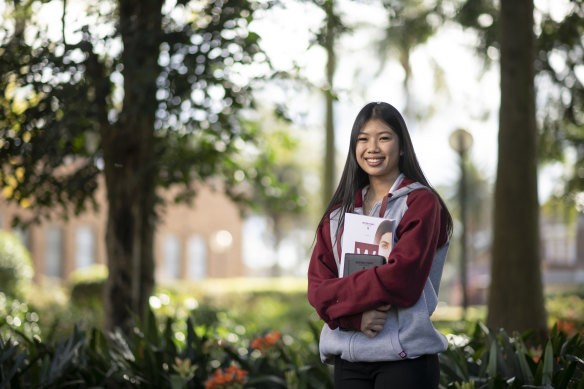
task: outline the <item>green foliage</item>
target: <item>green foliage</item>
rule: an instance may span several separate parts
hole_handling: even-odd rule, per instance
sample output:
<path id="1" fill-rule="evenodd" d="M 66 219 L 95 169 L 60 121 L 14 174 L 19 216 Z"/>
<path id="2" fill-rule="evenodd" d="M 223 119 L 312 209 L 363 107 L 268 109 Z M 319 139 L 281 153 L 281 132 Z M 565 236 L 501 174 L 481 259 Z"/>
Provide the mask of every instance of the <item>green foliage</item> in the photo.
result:
<path id="1" fill-rule="evenodd" d="M 146 133 L 153 132 L 155 144 L 148 168 L 156 177 L 156 184 L 166 188 L 174 184 L 183 184 L 176 197 L 179 201 L 191 199 L 196 193 L 196 182 L 211 179 L 223 181 L 229 195 L 240 201 L 239 191 L 229 189 L 241 183 L 241 179 L 234 179 L 234 172 L 247 173 L 248 166 L 241 166 L 237 157 L 244 153 L 244 145 L 258 145 L 262 137 L 241 118 L 240 111 L 254 106 L 252 93 L 255 83 L 270 72 L 267 59 L 259 46 L 260 37 L 248 28 L 256 11 L 269 7 L 269 2 L 229 1 L 220 3 L 207 2 L 202 9 L 190 4 L 178 4 L 142 23 L 156 25 L 156 17 L 162 17 L 160 31 L 148 30 L 151 36 L 139 38 L 141 42 L 159 41 L 156 66 L 146 69 L 146 64 L 133 64 L 142 53 L 139 46 L 126 44 L 125 51 L 105 51 L 99 48 L 118 45 L 119 34 L 126 26 L 119 24 L 119 2 L 112 2 L 111 13 L 102 13 L 92 3 L 81 18 L 92 22 L 82 28 L 81 40 L 73 45 L 65 35 L 61 40 L 54 40 L 45 33 L 32 34 L 26 40 L 16 31 L 0 28 L 0 52 L 3 60 L 0 66 L 0 88 L 5 91 L 0 100 L 0 163 L 3 167 L 0 186 L 10 188 L 8 199 L 29 202 L 36 213 L 55 211 L 56 204 L 79 213 L 85 210 L 88 199 L 97 207 L 93 198 L 99 176 L 112 158 L 120 165 L 119 151 L 125 148 L 119 142 L 127 142 L 131 150 Z M 153 129 L 143 125 L 129 137 L 120 137 L 113 145 L 106 135 L 127 128 L 124 118 L 135 114 L 152 116 Z M 154 85 L 157 98 L 136 100 L 133 107 L 119 100 L 119 90 L 124 87 L 121 79 L 136 77 L 132 72 L 143 68 L 141 83 L 133 82 L 126 95 L 153 96 L 148 89 Z M 16 9 L 8 8 L 4 18 L 19 24 L 24 31 L 38 29 L 24 11 L 25 5 L 16 4 Z M 244 69 L 251 64 L 263 65 L 264 75 L 254 71 L 255 76 L 246 77 Z M 270 171 L 274 161 L 269 158 L 262 160 L 258 180 Z M 271 179 L 272 185 L 284 194 L 287 187 L 279 188 L 280 180 Z M 35 3 L 39 6 L 40 0 L 26 3 L 27 10 Z M 186 15 L 183 21 L 172 16 L 178 13 Z M 141 4 L 126 6 L 131 13 Z M 253 196 L 245 199 L 253 202 Z"/>
<path id="2" fill-rule="evenodd" d="M 36 308 L 0 294 L 0 386 L 35 387 L 41 382 L 53 382 L 53 386 L 72 385 L 79 387 L 123 387 L 200 388 L 212 377 L 222 377 L 232 368 L 246 371 L 244 387 L 265 388 L 332 388 L 329 366 L 320 363 L 317 341 L 322 324 L 306 301 L 305 280 L 231 279 L 227 280 L 208 280 L 196 285 L 177 284 L 158 289 L 151 299 L 151 305 L 156 307 L 142 322 L 137 319 L 130 335 L 117 332 L 107 333 L 99 330 L 99 321 L 86 320 L 91 314 L 68 301 L 61 302 L 62 306 L 48 305 L 38 312 L 39 299 L 35 299 Z M 548 297 L 547 307 L 556 306 L 549 314 L 565 318 L 552 329 L 547 340 L 537 344 L 531 336 L 509 336 L 503 332 L 494 333 L 477 323 L 475 317 L 484 316 L 484 310 L 471 309 L 468 320 L 456 327 L 459 311 L 450 318 L 443 314 L 438 323 L 443 332 L 451 332 L 449 349 L 441 357 L 441 387 L 466 389 L 493 388 L 545 387 L 547 381 L 555 388 L 579 388 L 584 368 L 584 344 L 580 325 L 569 325 L 568 319 L 580 317 L 584 311 L 579 309 L 584 296 L 555 295 Z"/>
<path id="3" fill-rule="evenodd" d="M 584 2 L 577 0 L 571 0 L 567 2 L 565 15 L 560 21 L 548 14 L 543 14 L 540 22 L 537 49 L 536 68 L 542 83 L 549 83 L 553 87 L 538 91 L 544 103 L 542 133 L 540 137 L 540 156 L 543 161 L 559 161 L 571 166 L 565 178 L 564 193 L 568 194 L 567 200 L 573 203 L 577 201 L 575 195 L 580 192 L 584 191 L 583 177 L 584 165 L 584 157 L 581 151 L 584 140 L 584 115 L 582 109 L 584 102 L 584 83 L 578 71 L 583 65 L 582 53 L 584 49 Z M 574 151 L 575 159 L 571 160 L 568 156 L 570 150 Z"/>
<path id="4" fill-rule="evenodd" d="M 17 330 L 28 338 L 37 337 L 41 334 L 41 329 L 39 325 L 39 314 L 33 310 L 29 305 L 23 302 L 6 295 L 0 292 L 0 335 L 6 335 L 6 330 L 12 328 Z"/>
<path id="5" fill-rule="evenodd" d="M 232 367 L 246 374 L 246 387 L 263 388 L 332 388 L 328 368 L 321 363 L 315 348 L 299 343 L 289 336 L 284 338 L 277 332 L 259 335 L 250 342 L 244 340 L 233 342 L 223 340 L 207 326 L 198 324 L 189 316 L 184 323 L 168 318 L 157 318 L 151 311 L 144 321 L 137 322 L 131 335 L 127 336 L 120 332 L 104 333 L 98 330 L 82 331 L 76 329 L 70 337 L 54 344 L 49 344 L 28 337 L 15 330 L 13 335 L 6 335 L 6 331 L 0 331 L 0 387 L 93 387 L 98 386 L 127 388 L 134 387 L 159 388 L 203 388 L 205 382 L 218 375 L 218 368 L 230 372 Z M 184 327 L 184 337 L 177 336 L 176 327 Z M 314 327 L 313 334 L 318 337 L 318 332 Z"/>
<path id="6" fill-rule="evenodd" d="M 572 332 L 578 329 L 584 328 L 584 296 L 579 296 L 576 294 L 561 294 L 547 299 L 546 308 L 549 316 L 559 323 L 563 327 L 562 329 L 567 332 Z"/>
<path id="7" fill-rule="evenodd" d="M 443 23 L 445 16 L 442 7 L 442 1 L 437 1 L 430 3 L 418 0 L 413 1 L 387 1 L 383 2 L 383 6 L 387 9 L 389 22 L 385 32 L 385 37 L 378 43 L 382 56 L 387 56 L 389 51 L 393 50 L 399 59 L 401 64 L 406 72 L 411 73 L 409 66 L 409 56 L 411 52 L 415 47 L 424 43 L 430 38 Z"/>
<path id="8" fill-rule="evenodd" d="M 231 185 L 227 188 L 226 192 L 230 198 L 245 204 L 255 212 L 266 214 L 274 219 L 300 214 L 305 209 L 306 201 L 302 188 L 303 174 L 301 166 L 295 158 L 298 154 L 298 139 L 294 138 L 290 133 L 289 123 L 277 117 L 272 113 L 264 113 L 256 121 L 243 123 L 249 133 L 254 133 L 255 155 L 252 159 L 244 153 L 227 161 L 223 167 L 226 179 Z"/>
<path id="9" fill-rule="evenodd" d="M 71 276 L 71 302 L 79 306 L 100 305 L 103 303 L 103 294 L 107 277 L 107 267 L 104 265 L 93 265 L 89 267 L 75 270 Z"/>
<path id="10" fill-rule="evenodd" d="M 318 320 L 314 310 L 309 304 L 306 297 L 306 280 L 284 279 L 234 279 L 208 280 L 196 284 L 186 283 L 158 287 L 151 300 L 153 309 L 157 315 L 165 315 L 182 318 L 194 315 L 200 320 L 216 327 L 222 327 L 221 331 L 235 332 L 239 336 L 276 329 L 283 333 L 293 333 L 297 338 L 305 340 L 311 338 L 311 333 L 307 330 L 305 322 Z"/>
<path id="11" fill-rule="evenodd" d="M 499 44 L 497 38 L 497 34 L 499 14 L 499 8 L 497 3 L 492 0 L 468 0 L 461 3 L 460 7 L 457 11 L 454 19 L 465 28 L 470 28 L 477 32 L 480 39 L 477 46 L 477 52 L 481 54 L 486 63 L 489 65 L 492 59 L 487 54 L 490 47 L 498 48 Z"/>
<path id="12" fill-rule="evenodd" d="M 4 230 L 0 230 L 0 292 L 16 297 L 21 296 L 30 286 L 32 280 L 33 272 L 32 262 L 29 252 L 20 241 L 16 235 Z"/>
<path id="13" fill-rule="evenodd" d="M 16 200 L 28 199 L 36 212 L 54 211 L 57 205 L 82 213 L 88 199 L 93 200 L 98 177 L 111 158 L 120 161 L 119 151 L 124 149 L 120 141 L 136 146 L 145 133 L 155 133 L 155 154 L 149 156 L 158 185 L 166 187 L 176 183 L 183 183 L 186 189 L 177 196 L 184 200 L 195 194 L 193 182 L 219 176 L 235 155 L 241 153 L 242 144 L 255 142 L 254 134 L 241 124 L 239 111 L 252 106 L 253 77 L 242 81 L 244 72 L 232 71 L 237 67 L 240 71 L 252 63 L 266 65 L 267 61 L 259 46 L 259 36 L 248 29 L 255 12 L 268 5 L 247 1 L 225 1 L 220 6 L 208 1 L 203 8 L 176 4 L 174 10 L 137 14 L 136 18 L 152 18 L 141 22 L 155 27 L 157 18 L 162 18 L 159 31 L 148 29 L 149 37 L 140 36 L 138 45 L 124 44 L 125 51 L 102 49 L 119 44 L 120 34 L 127 26 L 120 23 L 119 1 L 112 2 L 110 12 L 101 12 L 92 4 L 78 17 L 89 23 L 81 28 L 78 42 L 67 35 L 55 40 L 22 11 L 47 2 L 32 1 L 7 8 L 2 25 L 17 24 L 21 29 L 0 28 L 0 87 L 4 92 L 0 101 L 0 163 L 3 167 L 0 186 L 11 188 L 8 198 Z M 120 137 L 115 144 L 110 144 L 107 135 L 114 131 L 127 129 L 127 118 L 133 115 L 152 117 L 153 128 L 142 124 L 130 137 Z M 145 97 L 130 103 L 120 101 L 119 94 L 124 78 L 133 78 L 125 94 Z M 134 64 L 145 54 L 139 50 L 153 43 L 157 52 L 153 52 L 154 66 L 144 63 Z M 140 2 L 127 5 L 126 11 L 133 13 L 140 7 Z M 178 12 L 185 15 L 184 20 L 173 18 Z M 41 32 L 23 37 L 27 30 Z M 139 80 L 133 72 L 142 70 Z M 71 11 L 65 6 L 63 12 Z M 156 97 L 150 90 L 153 86 Z"/>
<path id="14" fill-rule="evenodd" d="M 332 388 L 330 368 L 320 362 L 317 345 L 320 324 L 309 324 L 311 337 L 305 341 L 288 334 L 267 330 L 244 336 L 222 331 L 217 325 L 200 322 L 195 314 L 183 319 L 175 319 L 150 312 L 144 321 L 137 321 L 130 336 L 119 332 L 105 333 L 95 329 L 83 331 L 76 328 L 69 336 L 55 342 L 41 341 L 38 336 L 32 336 L 5 322 L 0 324 L 0 387 L 60 387 L 68 385 L 79 387 L 94 387 L 201 388 L 214 377 L 225 377 L 228 371 L 242 372 L 242 387 L 259 388 Z M 584 340 L 581 334 L 570 336 L 554 327 L 545 342 L 529 346 L 530 335 L 509 337 L 505 332 L 492 333 L 478 321 L 472 334 L 451 336 L 448 350 L 440 355 L 441 369 L 440 388 L 474 389 L 478 388 L 581 388 L 584 383 Z"/>
<path id="15" fill-rule="evenodd" d="M 482 323 L 478 322 L 471 337 L 465 336 L 451 336 L 448 350 L 440 355 L 441 367 L 441 388 L 487 388 L 491 389 L 508 388 L 580 388 L 584 386 L 584 340 L 579 332 L 569 337 L 554 325 L 547 340 L 536 348 L 534 340 L 529 334 L 509 336 L 503 331 L 495 333 L 486 328 Z M 526 346 L 531 343 L 531 347 Z"/>

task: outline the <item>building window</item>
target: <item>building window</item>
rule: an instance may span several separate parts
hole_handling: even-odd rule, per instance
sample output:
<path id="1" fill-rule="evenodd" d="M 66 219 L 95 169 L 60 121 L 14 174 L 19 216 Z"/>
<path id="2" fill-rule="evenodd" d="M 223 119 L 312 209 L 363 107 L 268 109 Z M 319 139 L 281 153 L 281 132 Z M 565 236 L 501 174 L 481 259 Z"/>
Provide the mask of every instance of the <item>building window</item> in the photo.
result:
<path id="1" fill-rule="evenodd" d="M 562 224 L 550 224 L 542 227 L 542 239 L 544 242 L 544 253 L 546 262 L 551 265 L 570 266 L 574 265 L 576 261 L 576 244 L 574 236 L 566 226 Z"/>
<path id="2" fill-rule="evenodd" d="M 62 256 L 63 252 L 62 239 L 62 228 L 55 226 L 49 226 L 47 230 L 46 241 L 45 273 L 48 277 L 62 277 Z"/>
<path id="3" fill-rule="evenodd" d="M 169 279 L 179 279 L 181 270 L 180 262 L 180 258 L 181 254 L 180 249 L 180 239 L 176 235 L 170 234 L 164 237 L 163 246 L 163 250 L 164 272 L 165 277 Z"/>
<path id="4" fill-rule="evenodd" d="M 95 243 L 95 236 L 94 232 L 90 226 L 81 226 L 77 228 L 75 237 L 76 239 L 76 269 L 88 267 L 95 263 L 95 252 L 96 248 Z"/>
<path id="5" fill-rule="evenodd" d="M 187 270 L 188 278 L 192 280 L 201 280 L 205 278 L 207 274 L 207 247 L 204 238 L 198 235 L 192 235 L 189 239 L 187 245 Z"/>
<path id="6" fill-rule="evenodd" d="M 27 229 L 24 228 L 20 226 L 15 226 L 12 231 L 18 238 L 23 245 L 30 251 L 31 248 Z"/>

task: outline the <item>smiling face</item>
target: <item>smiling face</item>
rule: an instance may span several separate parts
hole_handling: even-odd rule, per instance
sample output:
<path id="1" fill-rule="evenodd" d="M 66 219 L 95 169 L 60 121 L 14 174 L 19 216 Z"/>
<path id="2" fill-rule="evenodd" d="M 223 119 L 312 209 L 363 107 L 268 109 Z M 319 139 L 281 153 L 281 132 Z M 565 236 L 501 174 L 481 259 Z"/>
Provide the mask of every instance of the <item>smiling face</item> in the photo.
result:
<path id="1" fill-rule="evenodd" d="M 369 175 L 370 180 L 375 179 L 387 180 L 392 183 L 400 174 L 399 167 L 399 162 L 400 152 L 398 135 L 386 124 L 382 121 L 375 119 L 371 119 L 365 123 L 358 135 L 355 151 L 358 165 Z"/>

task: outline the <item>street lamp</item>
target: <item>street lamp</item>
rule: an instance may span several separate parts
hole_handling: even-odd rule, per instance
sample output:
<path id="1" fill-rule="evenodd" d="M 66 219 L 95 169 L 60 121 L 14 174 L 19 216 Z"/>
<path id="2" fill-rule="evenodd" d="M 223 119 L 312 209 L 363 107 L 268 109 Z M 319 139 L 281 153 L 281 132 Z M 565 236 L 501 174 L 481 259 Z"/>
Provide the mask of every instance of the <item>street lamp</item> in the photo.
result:
<path id="1" fill-rule="evenodd" d="M 454 151 L 456 151 L 459 156 L 460 173 L 459 188 L 460 214 L 462 227 L 461 242 L 460 264 L 462 300 L 463 319 L 466 318 L 466 313 L 468 305 L 467 282 L 467 218 L 466 214 L 467 208 L 467 193 L 466 162 L 467 154 L 472 146 L 473 138 L 469 132 L 463 129 L 458 129 L 451 133 L 449 140 L 450 145 Z"/>

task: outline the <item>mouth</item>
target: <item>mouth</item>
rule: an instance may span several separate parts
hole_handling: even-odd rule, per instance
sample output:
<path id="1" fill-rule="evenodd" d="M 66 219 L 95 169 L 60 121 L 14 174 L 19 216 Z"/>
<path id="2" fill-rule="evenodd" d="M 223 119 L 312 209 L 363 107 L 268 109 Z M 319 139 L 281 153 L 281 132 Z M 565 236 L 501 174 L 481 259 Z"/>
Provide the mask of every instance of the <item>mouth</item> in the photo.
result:
<path id="1" fill-rule="evenodd" d="M 382 163 L 384 159 L 385 158 L 365 158 L 365 162 L 366 161 L 368 165 L 372 166 L 376 166 Z"/>

